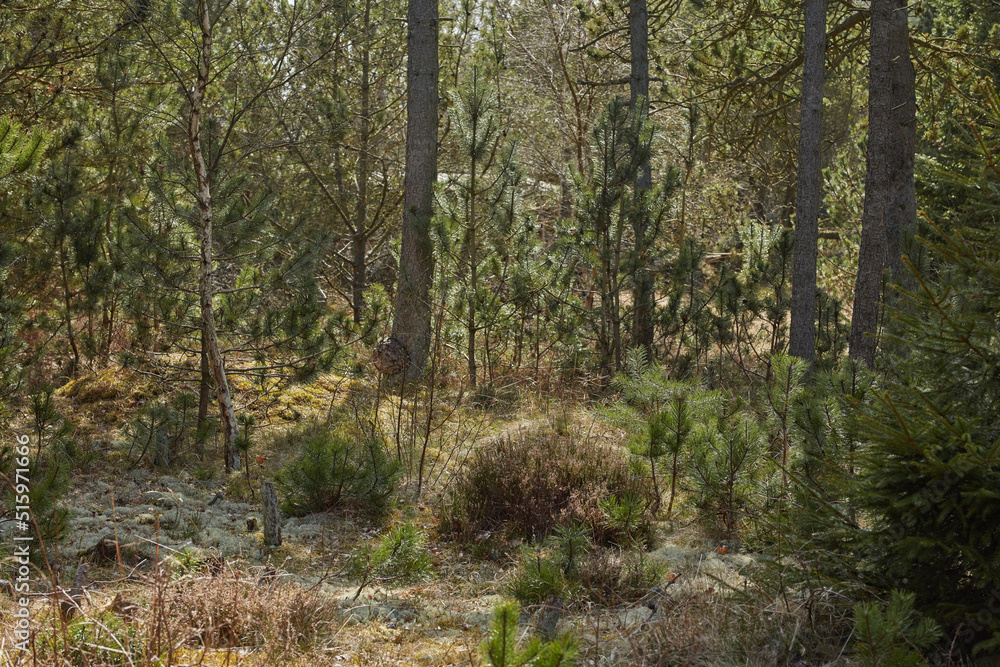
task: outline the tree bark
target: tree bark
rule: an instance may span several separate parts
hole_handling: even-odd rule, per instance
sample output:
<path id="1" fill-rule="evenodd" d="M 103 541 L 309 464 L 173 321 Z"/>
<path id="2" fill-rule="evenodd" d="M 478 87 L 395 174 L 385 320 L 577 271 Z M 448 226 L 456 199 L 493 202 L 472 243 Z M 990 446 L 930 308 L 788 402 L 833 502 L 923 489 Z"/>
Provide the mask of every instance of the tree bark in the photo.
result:
<path id="1" fill-rule="evenodd" d="M 269 481 L 263 481 L 261 487 L 262 509 L 264 532 L 264 542 L 267 547 L 275 547 L 280 546 L 282 542 L 281 533 L 281 525 L 278 504 L 273 482 Z"/>
<path id="2" fill-rule="evenodd" d="M 871 7 L 871 51 L 870 66 L 868 168 L 860 254 L 850 338 L 850 357 L 864 361 L 870 368 L 874 363 L 877 344 L 876 334 L 882 312 L 883 270 L 888 267 L 895 282 L 908 282 L 903 260 L 906 239 L 912 234 L 915 223 L 916 207 L 914 176 L 915 142 L 915 71 L 909 54 L 908 12 L 905 0 L 876 0 Z"/>
<path id="3" fill-rule="evenodd" d="M 849 345 L 851 359 L 860 360 L 870 367 L 874 364 L 877 343 L 876 338 L 881 309 L 882 273 L 886 259 L 886 230 L 891 198 L 889 157 L 893 138 L 891 87 L 891 27 L 895 0 L 872 0 L 871 7 L 869 79 L 869 117 L 864 207 Z"/>
<path id="4" fill-rule="evenodd" d="M 823 190 L 821 160 L 822 126 L 824 86 L 824 67 L 826 43 L 826 0 L 804 0 L 804 55 L 797 183 L 797 193 L 789 353 L 812 363 L 815 356 L 815 321 L 816 269 L 818 245 L 818 222 Z"/>
<path id="5" fill-rule="evenodd" d="M 214 292 L 213 247 L 213 219 L 211 177 L 202 150 L 200 127 L 202 108 L 209 80 L 212 55 L 212 29 L 206 0 L 199 0 L 197 10 L 201 33 L 201 50 L 199 54 L 197 79 L 191 98 L 191 105 L 188 117 L 188 132 L 189 148 L 196 180 L 196 196 L 199 212 L 200 259 L 199 264 L 199 291 L 203 338 L 212 374 L 215 381 L 222 422 L 226 472 L 240 469 L 240 455 L 234 444 L 237 437 L 238 429 L 228 381 L 218 339 L 213 306 Z"/>
<path id="6" fill-rule="evenodd" d="M 409 363 L 405 373 L 406 379 L 416 379 L 420 377 L 426 364 L 431 339 L 431 311 L 430 294 L 434 263 L 430 227 L 433 210 L 433 186 L 437 176 L 438 94 L 438 38 L 439 20 L 437 0 L 409 0 L 408 10 L 407 119 L 406 157 L 404 184 L 404 215 L 392 334 L 407 350 Z"/>
<path id="7" fill-rule="evenodd" d="M 364 292 L 367 280 L 367 235 L 369 160 L 369 147 L 371 119 L 370 100 L 370 71 L 371 27 L 370 12 L 371 0 L 366 0 L 363 17 L 364 25 L 364 36 L 362 56 L 361 101 L 359 129 L 359 153 L 357 179 L 357 201 L 355 227 L 352 239 L 352 307 L 354 323 L 360 323 L 365 307 Z"/>
<path id="8" fill-rule="evenodd" d="M 907 239 L 913 234 L 916 217 L 916 200 L 914 175 L 916 127 L 915 71 L 910 57 L 907 0 L 894 0 L 890 28 L 891 122 L 889 146 L 891 151 L 888 161 L 890 168 L 890 197 L 889 212 L 886 222 L 886 260 L 893 282 L 906 286 L 910 275 L 904 266 L 903 258 L 906 251 Z"/>
<path id="9" fill-rule="evenodd" d="M 633 227 L 635 250 L 634 256 L 633 317 L 633 343 L 644 348 L 649 359 L 652 355 L 653 336 L 652 317 L 655 300 L 653 279 L 649 271 L 649 218 L 636 210 L 633 214 Z M 630 83 L 630 105 L 634 112 L 641 106 L 642 119 L 648 118 L 649 104 L 648 37 L 648 18 L 646 0 L 630 0 L 629 20 L 631 61 Z M 635 185 L 637 199 L 652 189 L 651 168 L 648 159 L 641 165 Z"/>

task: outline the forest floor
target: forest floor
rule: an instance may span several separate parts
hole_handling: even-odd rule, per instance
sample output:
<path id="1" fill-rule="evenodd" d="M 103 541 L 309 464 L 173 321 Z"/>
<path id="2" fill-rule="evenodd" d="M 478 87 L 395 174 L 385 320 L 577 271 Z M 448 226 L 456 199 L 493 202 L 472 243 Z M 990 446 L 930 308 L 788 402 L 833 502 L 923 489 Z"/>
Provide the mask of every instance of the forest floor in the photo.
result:
<path id="1" fill-rule="evenodd" d="M 148 383 L 116 370 L 64 386 L 56 395 L 59 409 L 98 445 L 90 464 L 76 470 L 63 503 L 69 510 L 69 524 L 49 558 L 55 567 L 38 569 L 31 582 L 34 655 L 12 649 L 14 637 L 8 632 L 0 649 L 0 665 L 64 664 L 345 665 L 478 665 L 495 606 L 510 597 L 509 583 L 518 565 L 519 544 L 491 540 L 461 544 L 441 534 L 439 507 L 447 491 L 449 468 L 485 439 L 549 415 L 535 406 L 490 416 L 461 437 L 462 456 L 439 449 L 430 457 L 440 464 L 419 497 L 403 486 L 388 517 L 375 524 L 362 516 L 328 513 L 284 520 L 281 547 L 264 547 L 259 499 L 251 489 L 285 460 L 288 452 L 257 450 L 248 472 L 210 474 L 190 457 L 178 467 L 158 469 L 125 448 L 119 428 L 151 393 Z M 754 610 L 730 595 L 753 586 L 745 575 L 755 559 L 703 533 L 682 509 L 679 521 L 657 523 L 647 556 L 666 574 L 646 598 L 626 604 L 570 602 L 559 618 L 556 633 L 571 632 L 578 641 L 582 664 L 750 664 L 727 655 L 755 654 L 754 664 L 808 664 L 793 635 L 804 621 L 802 611 L 764 601 Z M 390 526 L 411 521 L 426 535 L 429 573 L 419 581 L 361 581 L 347 569 Z M 321 411 L 345 392 L 345 382 L 329 376 L 270 402 L 267 420 L 293 419 Z M 536 634 L 546 606 L 523 606 L 520 627 L 522 641 Z M 79 611 L 65 612 L 67 592 L 52 594 L 53 586 L 68 592 L 81 563 L 88 563 L 84 589 L 75 593 Z M 0 608 L 5 616 L 16 612 L 16 599 L 0 593 Z M 576 421 L 589 419 L 583 407 L 574 405 Z M 161 662 L 148 661 L 151 646 Z"/>

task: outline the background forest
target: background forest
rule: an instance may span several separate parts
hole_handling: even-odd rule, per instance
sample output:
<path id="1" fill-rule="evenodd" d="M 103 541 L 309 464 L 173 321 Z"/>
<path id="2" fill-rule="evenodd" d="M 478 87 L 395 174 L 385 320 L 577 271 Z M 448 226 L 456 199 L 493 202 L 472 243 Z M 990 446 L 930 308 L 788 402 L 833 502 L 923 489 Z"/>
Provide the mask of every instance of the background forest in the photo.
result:
<path id="1" fill-rule="evenodd" d="M 1000 94 L 1000 6 L 989 0 L 803 0 L 632 0 L 628 2 L 484 0 L 5 0 L 0 8 L 0 374 L 3 577 L 15 582 L 15 468 L 29 470 L 33 544 L 31 644 L 9 633 L 0 649 L 2 665 L 331 664 L 644 665 L 997 664 L 1000 654 Z M 0 606 L 10 616 L 18 602 L 8 581 Z"/>

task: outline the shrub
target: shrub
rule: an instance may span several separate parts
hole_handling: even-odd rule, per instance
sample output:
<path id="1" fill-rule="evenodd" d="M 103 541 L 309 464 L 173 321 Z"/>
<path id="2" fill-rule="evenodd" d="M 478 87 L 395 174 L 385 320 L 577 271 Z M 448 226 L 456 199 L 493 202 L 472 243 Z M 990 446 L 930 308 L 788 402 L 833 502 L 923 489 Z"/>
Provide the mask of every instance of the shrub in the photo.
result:
<path id="1" fill-rule="evenodd" d="M 915 595 L 915 607 L 940 624 L 961 650 L 997 651 L 1000 646 L 1000 615 L 996 614 L 1000 577 L 1000 421 L 996 417 L 1000 394 L 1000 334 L 996 315 L 1000 308 L 1000 247 L 996 242 L 995 209 L 984 204 L 997 193 L 996 163 L 1000 153 L 1000 100 L 991 86 L 985 86 L 985 131 L 977 140 L 966 173 L 956 174 L 953 181 L 975 206 L 962 219 L 967 226 L 953 231 L 925 228 L 928 244 L 930 268 L 912 276 L 913 290 L 903 292 L 880 344 L 888 353 L 883 380 L 860 407 L 859 436 L 864 442 L 854 495 L 864 518 L 868 558 L 860 563 L 863 570 L 882 590 L 903 589 Z"/>
<path id="2" fill-rule="evenodd" d="M 292 430 L 275 443 L 275 448 L 298 448 L 300 453 L 276 478 L 285 496 L 281 507 L 288 515 L 299 516 L 314 512 L 351 508 L 378 516 L 386 510 L 400 470 L 399 465 L 387 455 L 385 445 L 381 438 L 360 428 L 328 423 L 313 422 Z"/>
<path id="3" fill-rule="evenodd" d="M 575 664 L 578 651 L 576 641 L 570 636 L 565 636 L 552 641 L 543 641 L 536 637 L 531 640 L 522 649 L 518 645 L 518 631 L 519 607 L 515 601 L 502 604 L 495 608 L 489 636 L 480 648 L 484 663 L 489 667 L 554 667 Z"/>
<path id="4" fill-rule="evenodd" d="M 612 547 L 599 547 L 589 542 L 581 527 L 561 528 L 540 545 L 523 547 L 518 569 L 509 586 L 511 594 L 525 604 L 537 604 L 553 597 L 583 597 L 591 601 L 610 606 L 635 601 L 648 594 L 662 576 L 663 568 L 652 562 L 643 552 Z"/>
<path id="5" fill-rule="evenodd" d="M 614 606 L 635 602 L 646 596 L 661 581 L 664 574 L 664 567 L 656 562 L 642 551 L 628 551 L 612 548 L 602 548 L 596 550 L 585 559 L 576 576 L 587 596 L 590 600 L 606 606 Z"/>
<path id="6" fill-rule="evenodd" d="M 510 594 L 520 601 L 527 604 L 537 604 L 553 596 L 563 596 L 574 592 L 574 582 L 568 579 L 565 572 L 562 554 L 555 553 L 551 545 L 526 545 L 522 550 L 516 575 L 509 584 Z"/>
<path id="7" fill-rule="evenodd" d="M 914 610 L 914 595 L 893 589 L 889 602 L 884 607 L 874 602 L 860 603 L 854 606 L 855 654 L 861 666 L 868 667 L 892 666 L 897 667 L 915 666 L 927 664 L 919 651 L 928 648 L 941 638 L 941 631 L 931 619 L 923 618 Z"/>
<path id="8" fill-rule="evenodd" d="M 407 522 L 396 526 L 381 536 L 374 546 L 357 552 L 352 555 L 350 570 L 352 575 L 363 578 L 365 582 L 376 580 L 413 580 L 426 576 L 430 563 L 426 548 L 426 537 L 414 523 Z"/>
<path id="9" fill-rule="evenodd" d="M 705 515 L 717 517 L 725 531 L 726 540 L 735 539 L 756 495 L 761 489 L 764 473 L 763 464 L 766 460 L 764 435 L 752 415 L 739 412 L 739 405 L 733 405 L 731 410 L 720 416 L 718 423 L 702 430 L 699 447 L 692 460 L 692 476 L 699 498 L 700 506 Z"/>
<path id="10" fill-rule="evenodd" d="M 647 477 L 631 465 L 625 452 L 605 444 L 544 431 L 532 431 L 493 440 L 479 450 L 457 480 L 444 525 L 460 537 L 469 537 L 480 531 L 504 531 L 512 537 L 541 538 L 557 526 L 578 523 L 586 526 L 597 543 L 604 544 L 648 537 L 652 494 Z M 623 503 L 631 510 L 623 515 L 621 509 Z"/>
<path id="11" fill-rule="evenodd" d="M 47 555 L 50 560 L 54 557 L 54 551 L 60 538 L 69 532 L 71 520 L 68 510 L 62 503 L 69 486 L 69 465 L 64 457 L 45 458 L 37 463 L 30 461 L 29 457 L 16 455 L 14 448 L 8 445 L 0 446 L 0 472 L 8 473 L 8 480 L 0 480 L 0 502 L 4 509 L 0 511 L 0 523 L 13 520 L 16 516 L 15 507 L 26 504 L 31 510 L 27 529 L 36 539 L 31 550 L 31 561 L 37 564 L 43 563 L 43 544 L 49 551 Z M 17 484 L 23 483 L 23 477 L 16 476 L 13 470 L 28 468 L 28 503 L 14 501 L 22 495 L 17 493 Z"/>
<path id="12" fill-rule="evenodd" d="M 663 492 L 669 489 L 666 517 L 671 518 L 678 485 L 685 472 L 686 462 L 690 455 L 694 428 L 701 415 L 710 412 L 710 396 L 691 383 L 672 381 L 664 370 L 649 362 L 643 347 L 630 352 L 626 360 L 625 370 L 616 377 L 615 386 L 621 393 L 621 399 L 610 404 L 605 411 L 612 423 L 632 433 L 627 445 L 632 453 L 644 460 L 648 466 L 654 490 L 654 513 L 659 510 Z"/>
<path id="13" fill-rule="evenodd" d="M 137 664 L 147 653 L 138 627 L 126 623 L 110 612 L 103 612 L 92 617 L 80 617 L 67 625 L 64 632 L 57 630 L 51 636 L 51 643 L 44 638 L 39 641 L 39 652 L 43 658 L 61 664 L 83 667 L 99 666 L 104 667 L 124 667 Z"/>

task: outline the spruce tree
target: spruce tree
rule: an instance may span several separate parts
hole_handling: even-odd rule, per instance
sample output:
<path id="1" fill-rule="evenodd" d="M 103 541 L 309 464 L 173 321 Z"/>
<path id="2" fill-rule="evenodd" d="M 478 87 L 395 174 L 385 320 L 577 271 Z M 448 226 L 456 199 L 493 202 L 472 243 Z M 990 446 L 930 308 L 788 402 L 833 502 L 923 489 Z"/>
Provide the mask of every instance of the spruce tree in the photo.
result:
<path id="1" fill-rule="evenodd" d="M 1000 398 L 1000 335 L 995 316 L 1000 309 L 1000 251 L 995 242 L 995 222 L 948 232 L 934 228 L 938 241 L 928 243 L 935 270 L 924 275 L 913 272 L 917 287 L 903 293 L 899 309 L 894 309 L 888 331 L 895 355 L 892 372 L 872 402 L 862 410 L 860 425 L 866 442 L 858 494 L 861 508 L 869 515 L 868 545 L 869 571 L 874 580 L 888 587 L 907 588 L 916 595 L 917 605 L 958 636 L 966 646 L 979 642 L 994 648 L 1000 645 L 1000 620 L 995 613 L 1000 587 L 1000 444 L 1000 422 L 995 417 Z M 979 165 L 973 164 L 959 178 L 980 195 L 1000 192 L 1000 172 L 996 168 L 1000 147 L 1000 102 L 990 86 L 986 88 L 989 123 L 980 126 Z"/>

